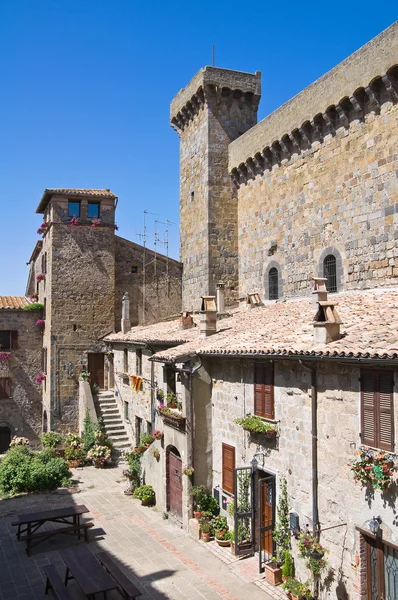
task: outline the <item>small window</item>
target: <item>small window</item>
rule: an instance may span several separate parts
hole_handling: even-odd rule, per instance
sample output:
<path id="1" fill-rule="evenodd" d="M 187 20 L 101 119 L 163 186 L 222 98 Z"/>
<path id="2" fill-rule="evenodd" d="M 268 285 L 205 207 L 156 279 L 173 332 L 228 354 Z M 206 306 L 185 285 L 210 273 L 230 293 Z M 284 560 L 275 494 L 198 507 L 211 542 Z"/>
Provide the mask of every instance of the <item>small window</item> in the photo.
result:
<path id="1" fill-rule="evenodd" d="M 222 443 L 222 489 L 232 494 L 234 493 L 234 482 L 235 460 L 235 447 Z"/>
<path id="2" fill-rule="evenodd" d="M 151 422 L 147 421 L 146 423 L 147 427 L 147 433 L 152 433 L 152 426 Z"/>
<path id="3" fill-rule="evenodd" d="M 80 217 L 80 201 L 69 201 L 68 204 L 68 216 L 72 218 L 72 217 L 76 217 L 76 218 Z"/>
<path id="4" fill-rule="evenodd" d="M 124 349 L 123 354 L 123 365 L 124 373 L 128 374 L 128 349 Z"/>
<path id="5" fill-rule="evenodd" d="M 18 345 L 17 343 L 18 339 L 18 332 L 16 331 L 4 330 L 0 332 L 0 351 L 9 351 L 13 349 L 17 349 Z"/>
<path id="6" fill-rule="evenodd" d="M 125 421 L 129 421 L 129 403 L 125 401 L 124 402 L 124 419 Z"/>
<path id="7" fill-rule="evenodd" d="M 190 201 L 193 202 L 194 202 L 195 196 L 195 195 L 194 191 L 191 191 L 190 194 Z"/>
<path id="8" fill-rule="evenodd" d="M 265 418 L 274 419 L 274 374 L 273 363 L 269 362 L 270 363 L 256 363 L 254 366 L 254 414 Z"/>
<path id="9" fill-rule="evenodd" d="M 142 351 L 143 350 L 140 349 L 136 350 L 136 374 L 137 376 L 141 376 L 142 374 Z"/>
<path id="10" fill-rule="evenodd" d="M 269 272 L 268 279 L 269 277 L 269 299 L 272 300 L 276 300 L 279 298 L 278 279 L 278 270 L 274 267 L 272 267 Z"/>
<path id="11" fill-rule="evenodd" d="M 334 255 L 330 254 L 325 257 L 323 264 L 323 269 L 324 277 L 327 278 L 326 287 L 328 292 L 333 293 L 337 293 L 337 279 L 336 258 Z"/>
<path id="12" fill-rule="evenodd" d="M 0 399 L 4 399 L 11 398 L 11 379 L 8 377 L 0 377 Z"/>
<path id="13" fill-rule="evenodd" d="M 167 393 L 171 393 L 175 394 L 176 392 L 176 379 L 175 372 L 174 368 L 170 365 L 165 365 L 164 368 L 164 382 L 166 383 L 167 387 Z"/>
<path id="14" fill-rule="evenodd" d="M 90 202 L 88 203 L 87 214 L 88 218 L 99 218 L 100 214 L 100 203 L 96 203 Z"/>
<path id="15" fill-rule="evenodd" d="M 136 274 L 138 273 L 138 266 L 134 265 L 132 266 L 131 267 L 131 273 Z"/>
<path id="16" fill-rule="evenodd" d="M 393 372 L 389 371 L 379 371 L 365 370 L 361 372 L 361 440 L 363 444 L 388 451 L 393 451 L 394 447 L 394 420 L 393 397 L 393 387 L 394 383 Z"/>

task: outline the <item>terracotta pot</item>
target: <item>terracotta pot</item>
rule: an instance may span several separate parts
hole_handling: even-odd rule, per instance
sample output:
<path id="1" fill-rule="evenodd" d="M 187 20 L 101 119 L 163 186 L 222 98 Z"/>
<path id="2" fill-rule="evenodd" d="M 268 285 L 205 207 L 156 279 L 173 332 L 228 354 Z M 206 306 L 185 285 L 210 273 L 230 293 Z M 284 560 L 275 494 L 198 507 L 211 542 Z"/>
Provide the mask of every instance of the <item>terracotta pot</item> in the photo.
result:
<path id="1" fill-rule="evenodd" d="M 268 582 L 275 586 L 280 585 L 282 582 L 282 569 L 272 564 L 266 564 L 265 567 L 265 572 L 266 578 Z"/>
<path id="2" fill-rule="evenodd" d="M 103 464 L 100 459 L 96 459 L 95 458 L 94 463 L 95 468 L 100 469 L 98 468 L 103 468 Z"/>
<path id="3" fill-rule="evenodd" d="M 202 532 L 201 534 L 201 538 L 205 543 L 210 542 L 210 533 L 206 533 Z"/>
<path id="4" fill-rule="evenodd" d="M 68 460 L 68 464 L 70 468 L 76 468 L 80 466 L 80 460 Z"/>
<path id="5" fill-rule="evenodd" d="M 231 541 L 229 540 L 220 540 L 216 538 L 216 540 L 217 544 L 221 547 L 229 547 L 231 545 Z"/>
<path id="6" fill-rule="evenodd" d="M 141 505 L 144 506 L 150 506 L 154 505 L 154 499 L 152 498 L 141 499 Z"/>

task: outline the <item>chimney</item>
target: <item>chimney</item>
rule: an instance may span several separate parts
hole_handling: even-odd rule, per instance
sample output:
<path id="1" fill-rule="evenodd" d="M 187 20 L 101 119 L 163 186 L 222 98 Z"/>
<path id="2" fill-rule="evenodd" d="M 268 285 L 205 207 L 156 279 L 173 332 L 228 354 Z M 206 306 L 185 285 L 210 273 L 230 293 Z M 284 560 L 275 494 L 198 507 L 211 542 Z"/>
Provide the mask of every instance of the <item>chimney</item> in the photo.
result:
<path id="1" fill-rule="evenodd" d="M 203 296 L 202 299 L 200 314 L 200 337 L 206 337 L 216 333 L 217 329 L 217 311 L 215 299 L 215 296 Z"/>
<path id="2" fill-rule="evenodd" d="M 182 312 L 181 316 L 179 320 L 179 329 L 188 329 L 193 327 L 194 326 L 194 322 L 192 317 L 190 313 L 188 312 Z"/>
<path id="3" fill-rule="evenodd" d="M 130 315 L 129 300 L 129 296 L 128 292 L 125 292 L 122 299 L 122 312 L 121 329 L 123 334 L 127 333 L 131 328 Z"/>
<path id="4" fill-rule="evenodd" d="M 315 284 L 315 289 L 313 293 L 316 299 L 317 309 L 313 322 L 314 330 L 314 342 L 318 344 L 326 344 L 340 339 L 340 326 L 342 323 L 335 307 L 338 305 L 337 302 L 331 301 L 327 299 L 327 293 L 324 278 L 314 278 Z"/>
<path id="5" fill-rule="evenodd" d="M 312 292 L 312 304 L 315 311 L 317 310 L 317 303 L 320 301 L 327 301 L 327 291 L 326 286 L 327 278 L 317 277 L 313 277 L 312 279 L 314 282 L 314 289 Z"/>
<path id="6" fill-rule="evenodd" d="M 221 281 L 220 281 L 216 284 L 217 292 L 217 312 L 220 314 L 224 314 L 225 310 L 225 283 Z"/>
<path id="7" fill-rule="evenodd" d="M 260 297 L 258 293 L 248 293 L 246 297 L 246 308 L 250 309 L 255 307 L 262 306 L 263 304 Z"/>

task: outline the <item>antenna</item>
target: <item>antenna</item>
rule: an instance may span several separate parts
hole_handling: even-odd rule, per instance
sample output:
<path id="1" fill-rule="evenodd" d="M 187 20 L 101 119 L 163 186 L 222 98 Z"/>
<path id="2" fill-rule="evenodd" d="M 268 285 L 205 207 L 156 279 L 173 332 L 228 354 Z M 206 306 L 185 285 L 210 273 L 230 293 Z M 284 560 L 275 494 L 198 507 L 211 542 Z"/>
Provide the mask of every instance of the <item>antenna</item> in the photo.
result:
<path id="1" fill-rule="evenodd" d="M 145 325 L 145 317 L 146 289 L 145 291 L 146 285 L 146 248 L 147 232 L 146 219 L 146 215 L 150 214 L 155 216 L 156 214 L 146 210 L 143 211 L 143 234 L 139 234 L 140 238 L 142 238 L 143 242 L 144 251 L 143 252 L 143 286 L 142 297 L 143 301 L 142 316 L 142 324 Z"/>
<path id="2" fill-rule="evenodd" d="M 212 44 L 212 65 L 214 68 L 215 64 L 215 46 L 216 45 Z"/>

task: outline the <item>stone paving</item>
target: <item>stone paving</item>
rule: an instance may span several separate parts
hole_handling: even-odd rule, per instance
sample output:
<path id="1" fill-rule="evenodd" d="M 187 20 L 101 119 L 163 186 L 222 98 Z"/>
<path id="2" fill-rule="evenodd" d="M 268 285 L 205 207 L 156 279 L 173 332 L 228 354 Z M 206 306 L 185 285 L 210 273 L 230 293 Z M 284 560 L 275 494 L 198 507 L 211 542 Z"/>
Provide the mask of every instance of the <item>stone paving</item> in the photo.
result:
<path id="1" fill-rule="evenodd" d="M 122 467 L 100 470 L 87 467 L 73 471 L 74 478 L 79 481 L 75 493 L 61 489 L 56 493 L 24 496 L 0 502 L 0 600 L 33 600 L 46 598 L 43 566 L 50 563 L 56 565 L 61 576 L 64 572 L 63 562 L 57 550 L 79 543 L 73 536 L 56 536 L 44 542 L 32 550 L 30 558 L 25 555 L 25 543 L 17 541 L 11 522 L 15 514 L 73 504 L 86 504 L 91 511 L 87 518 L 96 524 L 90 531 L 91 542 L 87 547 L 94 553 L 102 549 L 107 550 L 131 578 L 142 593 L 141 600 L 155 600 L 212 599 L 236 600 L 245 599 L 249 594 L 251 600 L 281 599 L 286 597 L 282 590 L 273 588 L 264 582 L 263 576 L 257 573 L 257 558 L 239 560 L 233 557 L 229 549 L 221 549 L 214 543 L 206 544 L 194 540 L 170 519 L 164 520 L 160 511 L 155 508 L 141 507 L 140 502 L 122 494 L 126 484 L 122 476 Z M 73 581 L 67 584 L 75 600 L 81 600 L 83 595 Z M 109 600 L 122 597 L 116 592 L 107 594 Z"/>

